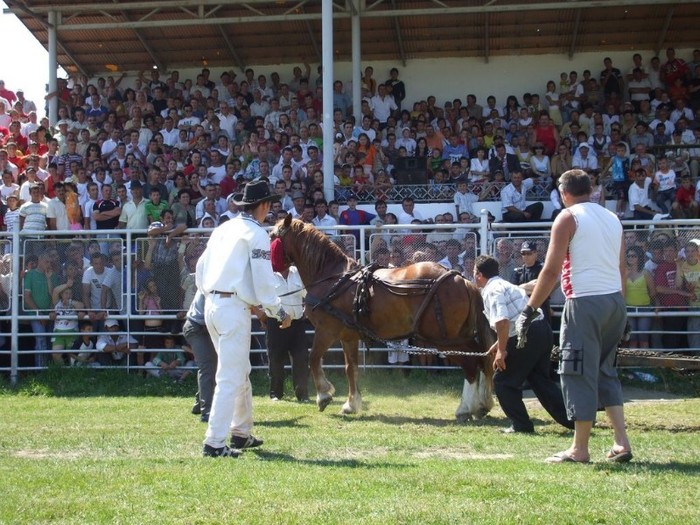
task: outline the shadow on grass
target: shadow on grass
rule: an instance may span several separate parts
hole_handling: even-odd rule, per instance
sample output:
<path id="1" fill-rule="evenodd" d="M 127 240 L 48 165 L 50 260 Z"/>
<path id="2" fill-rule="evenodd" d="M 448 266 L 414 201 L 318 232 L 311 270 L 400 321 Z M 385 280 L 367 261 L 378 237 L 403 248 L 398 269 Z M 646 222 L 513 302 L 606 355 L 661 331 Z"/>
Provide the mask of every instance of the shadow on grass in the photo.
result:
<path id="1" fill-rule="evenodd" d="M 329 467 L 339 467 L 373 469 L 382 468 L 389 468 L 393 469 L 400 468 L 407 468 L 412 465 L 391 463 L 379 462 L 368 463 L 360 460 L 352 459 L 340 459 L 336 460 L 324 459 L 301 459 L 289 454 L 259 450 L 252 450 L 251 452 L 257 456 L 259 460 L 268 461 L 274 461 L 291 462 L 314 466 Z"/>
<path id="2" fill-rule="evenodd" d="M 255 422 L 255 426 L 265 427 L 272 428 L 309 428 L 309 424 L 301 424 L 300 420 L 304 419 L 304 417 L 300 416 L 292 418 L 276 420 L 272 421 L 266 421 L 264 420 Z"/>
<path id="3" fill-rule="evenodd" d="M 600 463 L 594 465 L 595 469 L 610 472 L 628 472 L 631 470 L 638 470 L 642 469 L 656 473 L 678 472 L 679 473 L 697 476 L 700 472 L 700 463 L 696 462 L 685 463 L 674 461 L 664 463 L 651 461 L 640 461 L 634 458 L 632 462 L 623 464 L 617 463 Z"/>

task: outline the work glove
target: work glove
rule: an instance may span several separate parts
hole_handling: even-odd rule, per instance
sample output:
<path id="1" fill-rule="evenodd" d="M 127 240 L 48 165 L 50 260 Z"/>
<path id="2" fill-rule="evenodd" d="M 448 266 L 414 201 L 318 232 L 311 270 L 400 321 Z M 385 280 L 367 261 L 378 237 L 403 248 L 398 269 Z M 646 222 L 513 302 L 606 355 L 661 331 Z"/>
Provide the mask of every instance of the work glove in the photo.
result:
<path id="1" fill-rule="evenodd" d="M 517 336 L 517 341 L 516 348 L 520 349 L 524 347 L 527 341 L 527 333 L 532 322 L 539 315 L 539 311 L 527 305 L 521 313 L 516 321 L 515 325 Z"/>

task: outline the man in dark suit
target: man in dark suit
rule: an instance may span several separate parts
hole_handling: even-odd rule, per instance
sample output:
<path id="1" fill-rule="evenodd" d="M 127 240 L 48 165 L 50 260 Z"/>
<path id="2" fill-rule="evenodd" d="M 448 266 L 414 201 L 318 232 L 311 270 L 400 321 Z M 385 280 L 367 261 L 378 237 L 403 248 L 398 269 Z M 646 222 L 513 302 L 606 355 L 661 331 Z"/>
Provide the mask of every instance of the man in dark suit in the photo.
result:
<path id="1" fill-rule="evenodd" d="M 495 171 L 502 171 L 507 182 L 510 182 L 511 175 L 512 173 L 521 171 L 520 164 L 516 155 L 506 153 L 506 149 L 504 144 L 498 144 L 496 147 L 496 154 L 489 159 L 489 169 L 491 178 L 493 178 Z"/>

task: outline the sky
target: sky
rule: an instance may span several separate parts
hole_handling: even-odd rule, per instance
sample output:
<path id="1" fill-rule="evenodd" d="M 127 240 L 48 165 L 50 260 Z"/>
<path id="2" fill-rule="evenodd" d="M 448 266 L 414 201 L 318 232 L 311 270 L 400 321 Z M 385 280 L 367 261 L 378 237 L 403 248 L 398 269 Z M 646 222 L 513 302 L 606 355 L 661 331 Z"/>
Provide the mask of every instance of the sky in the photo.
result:
<path id="1" fill-rule="evenodd" d="M 0 33 L 6 46 L 11 44 L 18 59 L 17 64 L 22 67 L 15 67 L 10 58 L 11 54 L 5 49 L 0 58 L 0 78 L 5 81 L 6 88 L 14 91 L 18 88 L 24 89 L 25 98 L 35 101 L 40 119 L 44 114 L 44 106 L 45 86 L 48 82 L 49 75 L 48 68 L 48 53 L 39 42 L 19 20 L 14 14 L 5 14 L 0 11 Z M 8 6 L 0 0 L 0 10 L 4 10 Z M 63 70 L 59 70 L 59 76 L 65 77 Z"/>

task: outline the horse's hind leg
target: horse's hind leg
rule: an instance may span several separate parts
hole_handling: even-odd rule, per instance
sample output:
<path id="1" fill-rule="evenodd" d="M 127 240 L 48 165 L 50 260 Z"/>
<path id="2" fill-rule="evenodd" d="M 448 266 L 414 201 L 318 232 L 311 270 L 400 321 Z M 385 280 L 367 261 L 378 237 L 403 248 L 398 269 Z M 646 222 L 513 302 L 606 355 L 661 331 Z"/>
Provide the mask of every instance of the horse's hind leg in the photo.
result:
<path id="1" fill-rule="evenodd" d="M 493 397 L 491 387 L 491 374 L 485 374 L 479 365 L 482 361 L 475 358 L 466 358 L 462 364 L 465 375 L 464 383 L 461 402 L 455 414 L 457 421 L 461 423 L 469 421 L 472 419 L 481 419 L 486 416 L 493 407 Z"/>
<path id="2" fill-rule="evenodd" d="M 362 407 L 362 401 L 358 385 L 358 377 L 359 373 L 358 364 L 358 350 L 359 342 L 355 340 L 353 341 L 340 341 L 343 347 L 345 360 L 345 370 L 349 388 L 348 398 L 342 408 L 342 413 L 347 414 L 358 413 Z"/>
<path id="3" fill-rule="evenodd" d="M 332 341 L 328 336 L 323 334 L 321 329 L 317 327 L 315 334 L 309 361 L 310 371 L 312 375 L 317 392 L 316 400 L 319 411 L 323 411 L 332 401 L 335 392 L 335 388 L 326 377 L 322 368 L 322 357 L 328 349 Z"/>

